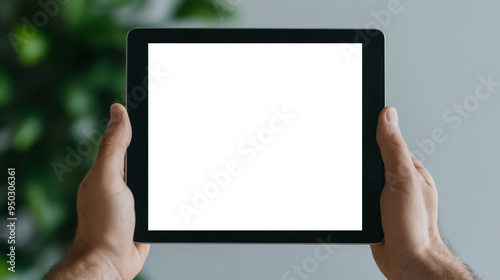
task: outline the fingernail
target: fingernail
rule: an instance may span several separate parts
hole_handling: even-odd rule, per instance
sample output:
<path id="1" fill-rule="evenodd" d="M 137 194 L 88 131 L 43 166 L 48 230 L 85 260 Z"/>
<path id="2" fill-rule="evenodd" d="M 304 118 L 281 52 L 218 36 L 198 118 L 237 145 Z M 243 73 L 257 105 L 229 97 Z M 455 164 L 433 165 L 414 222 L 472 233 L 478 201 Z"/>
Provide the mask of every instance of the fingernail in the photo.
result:
<path id="1" fill-rule="evenodd" d="M 120 105 L 116 104 L 113 104 L 109 109 L 110 115 L 110 119 L 108 123 L 108 126 L 112 124 L 119 123 L 121 119 L 120 116 L 120 109 L 117 107 Z"/>
<path id="2" fill-rule="evenodd" d="M 108 125 L 120 122 L 121 118 L 120 117 L 120 111 L 117 104 L 113 104 L 110 108 L 110 119 L 108 123 Z"/>
<path id="3" fill-rule="evenodd" d="M 393 125 L 398 126 L 398 115 L 396 109 L 393 107 L 391 107 L 387 110 L 386 115 L 386 121 L 389 123 Z"/>

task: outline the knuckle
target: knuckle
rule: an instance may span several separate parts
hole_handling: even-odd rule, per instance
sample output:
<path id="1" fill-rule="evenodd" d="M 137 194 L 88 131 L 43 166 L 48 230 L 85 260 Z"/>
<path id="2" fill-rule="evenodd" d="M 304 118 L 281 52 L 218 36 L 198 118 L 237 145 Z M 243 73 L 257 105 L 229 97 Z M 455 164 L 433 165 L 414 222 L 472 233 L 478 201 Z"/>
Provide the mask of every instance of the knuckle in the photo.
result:
<path id="1" fill-rule="evenodd" d="M 100 151 L 109 149 L 113 149 L 117 148 L 122 150 L 126 150 L 127 146 L 125 142 L 119 137 L 117 135 L 113 134 L 109 133 L 111 134 L 105 134 L 102 139 L 100 145 L 99 149 Z"/>
<path id="2" fill-rule="evenodd" d="M 387 140 L 390 145 L 402 148 L 408 149 L 408 147 L 406 143 L 400 133 L 397 132 L 393 132 L 389 134 Z"/>
<path id="3" fill-rule="evenodd" d="M 410 172 L 404 171 L 402 171 L 406 169 L 404 168 L 397 168 L 399 169 L 395 172 L 386 172 L 385 177 L 385 182 L 388 187 L 390 187 L 391 190 L 404 189 L 412 188 L 418 185 L 416 182 L 418 176 L 414 173 L 416 172 L 408 171 Z"/>
<path id="4" fill-rule="evenodd" d="M 103 137 L 100 144 L 101 147 L 107 147 L 115 145 L 117 141 L 118 140 L 116 135 L 110 133 L 106 133 Z"/>

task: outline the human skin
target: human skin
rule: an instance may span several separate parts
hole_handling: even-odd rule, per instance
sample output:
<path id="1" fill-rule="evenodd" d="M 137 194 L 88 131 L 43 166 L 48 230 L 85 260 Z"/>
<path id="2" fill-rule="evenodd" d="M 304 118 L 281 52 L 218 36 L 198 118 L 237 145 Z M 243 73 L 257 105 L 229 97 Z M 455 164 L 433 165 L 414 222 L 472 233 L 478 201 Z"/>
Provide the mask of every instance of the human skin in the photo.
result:
<path id="1" fill-rule="evenodd" d="M 469 270 L 449 249 L 441 237 L 438 228 L 438 197 L 436 188 L 433 178 L 420 162 L 411 154 L 402 136 L 398 123 L 398 116 L 394 107 L 385 107 L 380 114 L 377 129 L 377 140 L 385 167 L 386 183 L 381 195 L 381 213 L 382 223 L 385 239 L 382 243 L 371 246 L 373 256 L 381 272 L 389 279 L 476 279 Z"/>
<path id="2" fill-rule="evenodd" d="M 129 118 L 125 108 L 119 104 L 113 104 L 110 109 L 111 116 L 106 132 L 101 141 L 96 161 L 79 186 L 77 200 L 78 224 L 75 238 L 72 247 L 64 260 L 47 275 L 45 279 L 131 279 L 137 275 L 141 269 L 149 252 L 149 244 L 134 243 L 133 238 L 135 223 L 134 198 L 124 179 L 124 166 L 126 151 L 131 140 L 132 134 Z"/>
<path id="3" fill-rule="evenodd" d="M 443 241 L 438 230 L 437 219 L 438 209 L 437 204 L 438 198 L 434 182 L 430 174 L 409 151 L 400 132 L 396 110 L 392 107 L 385 107 L 378 118 L 377 139 L 386 170 L 386 183 L 381 196 L 382 223 L 385 239 L 381 244 L 371 245 L 373 256 L 381 272 L 389 279 L 476 279 L 461 261 L 451 252 Z M 149 251 L 149 244 L 133 243 L 133 234 L 135 226 L 134 201 L 132 194 L 124 179 L 124 166 L 126 151 L 132 136 L 131 125 L 125 108 L 117 103 L 110 107 L 111 119 L 100 145 L 98 155 L 94 165 L 84 178 L 78 190 L 77 209 L 79 222 L 73 244 L 68 254 L 45 278 L 50 280 L 67 279 L 131 279 L 137 275 L 142 268 Z"/>

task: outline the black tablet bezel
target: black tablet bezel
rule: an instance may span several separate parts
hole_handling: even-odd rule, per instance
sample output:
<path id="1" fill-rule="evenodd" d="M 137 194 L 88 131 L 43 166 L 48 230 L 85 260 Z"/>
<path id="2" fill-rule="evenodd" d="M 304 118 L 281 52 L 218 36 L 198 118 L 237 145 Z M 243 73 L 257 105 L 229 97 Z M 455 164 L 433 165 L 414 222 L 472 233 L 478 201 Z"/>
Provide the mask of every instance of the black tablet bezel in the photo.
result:
<path id="1" fill-rule="evenodd" d="M 241 243 L 376 243 L 383 241 L 380 212 L 380 196 L 384 183 L 383 165 L 375 137 L 378 116 L 385 104 L 385 39 L 382 31 L 369 29 L 360 30 L 356 29 L 150 29 L 136 28 L 129 32 L 127 38 L 127 107 L 132 126 L 133 136 L 127 152 L 126 180 L 135 198 L 136 223 L 134 241 L 139 242 L 168 242 Z M 362 78 L 363 82 L 362 115 L 362 231 L 148 231 L 148 71 L 148 43 L 362 43 Z M 333 103 L 331 109 L 336 109 Z"/>

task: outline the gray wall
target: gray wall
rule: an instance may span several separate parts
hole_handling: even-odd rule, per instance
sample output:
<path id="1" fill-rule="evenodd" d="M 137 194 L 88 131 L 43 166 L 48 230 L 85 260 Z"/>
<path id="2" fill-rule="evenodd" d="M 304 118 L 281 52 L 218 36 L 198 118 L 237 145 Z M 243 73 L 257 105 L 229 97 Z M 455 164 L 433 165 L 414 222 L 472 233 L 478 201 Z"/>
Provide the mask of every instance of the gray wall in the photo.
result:
<path id="1" fill-rule="evenodd" d="M 387 37 L 387 104 L 397 107 L 400 117 L 400 124 L 410 149 L 415 152 L 421 151 L 425 165 L 434 177 L 439 193 L 440 226 L 443 236 L 451 243 L 455 253 L 485 279 L 494 279 L 500 277 L 500 242 L 497 237 L 500 230 L 499 214 L 500 186 L 500 87 L 488 98 L 479 102 L 479 106 L 454 129 L 455 122 L 446 121 L 442 115 L 455 104 L 471 102 L 480 76 L 493 75 L 493 80 L 500 81 L 500 33 L 499 1 L 456 1 L 446 0 L 437 2 L 400 0 L 400 12 L 392 15 L 391 20 L 381 28 Z M 281 279 L 284 272 L 313 254 L 314 246 L 214 245 L 153 245 L 143 273 L 153 279 Z M 387 10 L 388 0 L 353 1 L 244 0 L 234 8 L 240 15 L 236 21 L 225 20 L 214 24 L 188 22 L 176 25 L 183 26 L 276 27 L 343 28 L 365 27 L 367 23 L 375 21 L 372 11 Z M 336 247 L 331 255 L 308 279 L 384 279 L 373 261 L 369 247 L 360 245 Z M 426 154 L 415 142 L 429 137 L 434 129 L 442 129 L 447 135 L 446 142 L 436 144 L 435 150 Z"/>

